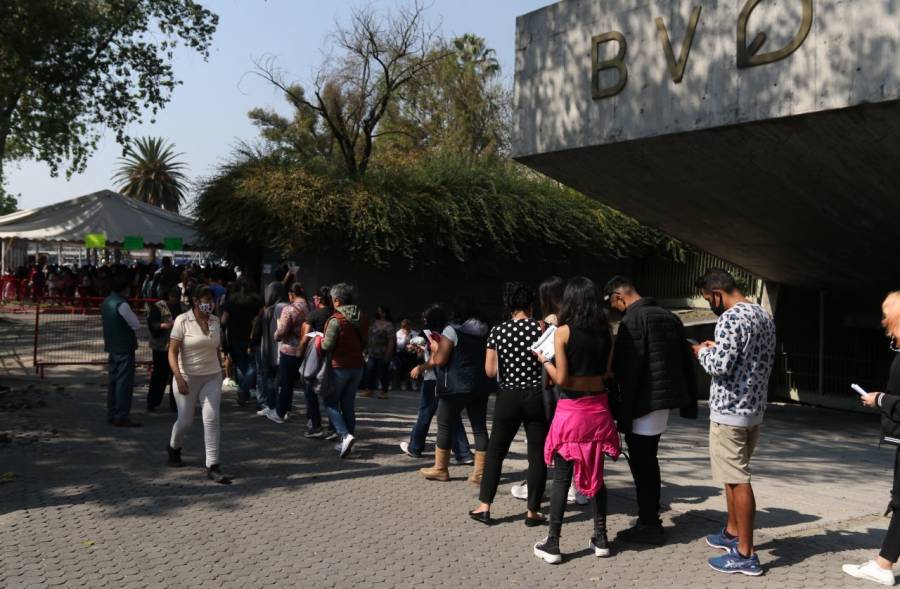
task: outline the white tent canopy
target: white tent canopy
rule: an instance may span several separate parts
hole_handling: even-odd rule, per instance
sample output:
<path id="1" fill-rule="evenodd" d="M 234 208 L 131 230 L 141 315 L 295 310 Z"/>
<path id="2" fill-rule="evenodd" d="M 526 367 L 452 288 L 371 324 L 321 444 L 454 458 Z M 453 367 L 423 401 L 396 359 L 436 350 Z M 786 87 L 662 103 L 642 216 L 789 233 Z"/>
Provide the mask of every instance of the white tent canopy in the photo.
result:
<path id="1" fill-rule="evenodd" d="M 162 248 L 165 238 L 182 238 L 185 250 L 198 246 L 198 237 L 191 219 L 136 200 L 108 190 L 103 190 L 91 194 L 43 207 L 21 211 L 0 217 L 0 240 L 10 238 L 39 242 L 62 242 L 83 245 L 86 234 L 105 234 L 108 245 L 121 245 L 127 236 L 142 237 L 146 248 Z"/>

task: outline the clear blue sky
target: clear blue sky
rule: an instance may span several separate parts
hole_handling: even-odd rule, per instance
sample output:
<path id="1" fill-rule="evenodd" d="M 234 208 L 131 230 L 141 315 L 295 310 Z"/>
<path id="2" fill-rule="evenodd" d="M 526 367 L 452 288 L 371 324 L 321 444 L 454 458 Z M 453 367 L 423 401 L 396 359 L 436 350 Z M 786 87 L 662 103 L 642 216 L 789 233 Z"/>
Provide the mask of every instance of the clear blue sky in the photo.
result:
<path id="1" fill-rule="evenodd" d="M 220 20 L 209 60 L 205 62 L 195 54 L 183 50 L 176 55 L 175 70 L 183 85 L 176 89 L 172 100 L 158 116 L 155 124 L 133 125 L 129 131 L 133 136 L 152 135 L 172 139 L 189 167 L 188 174 L 191 179 L 208 175 L 221 160 L 226 157 L 237 140 L 256 138 L 256 131 L 249 123 L 245 113 L 257 106 L 285 109 L 282 97 L 259 79 L 245 74 L 252 68 L 252 58 L 267 54 L 278 55 L 280 65 L 301 82 L 309 82 L 313 70 L 320 63 L 329 32 L 334 30 L 336 19 L 345 22 L 352 8 L 371 4 L 377 9 L 387 9 L 402 3 L 397 0 L 341 0 L 334 2 L 315 0 L 201 0 L 203 4 L 219 14 Z M 486 38 L 489 47 L 496 49 L 506 83 L 511 85 L 514 65 L 514 43 L 515 17 L 552 3 L 552 0 L 431 0 L 427 13 L 434 24 L 440 24 L 445 36 L 450 37 L 470 32 Z M 45 205 L 113 186 L 110 180 L 121 150 L 112 134 L 107 133 L 85 172 L 67 180 L 63 174 L 56 178 L 51 177 L 47 166 L 35 162 L 7 163 L 8 190 L 21 195 L 19 207 L 23 209 Z"/>

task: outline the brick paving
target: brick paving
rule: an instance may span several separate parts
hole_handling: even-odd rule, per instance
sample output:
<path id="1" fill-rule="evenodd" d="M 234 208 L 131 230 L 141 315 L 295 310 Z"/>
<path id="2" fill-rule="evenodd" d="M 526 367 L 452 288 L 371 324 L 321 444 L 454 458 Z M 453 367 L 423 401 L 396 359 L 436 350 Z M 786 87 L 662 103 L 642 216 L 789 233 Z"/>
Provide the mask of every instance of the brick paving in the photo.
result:
<path id="1" fill-rule="evenodd" d="M 35 387 L 27 397 L 41 401 L 31 408 L 0 411 L 0 587 L 442 587 L 804 587 L 864 587 L 868 584 L 843 576 L 839 564 L 869 558 L 879 545 L 888 521 L 880 516 L 888 497 L 892 451 L 877 447 L 877 417 L 794 406 L 771 406 L 755 465 L 759 533 L 756 542 L 767 574 L 758 578 L 727 576 L 709 570 L 704 559 L 717 554 L 701 541 L 724 518 L 724 500 L 707 475 L 705 421 L 687 422 L 674 417 L 661 445 L 667 546 L 649 549 L 613 542 L 613 557 L 597 560 L 586 548 L 591 529 L 589 508 L 571 506 L 561 540 L 566 562 L 553 567 L 532 556 L 531 546 L 542 534 L 523 525 L 524 503 L 508 496 L 509 484 L 519 481 L 525 464 L 523 437 L 516 440 L 492 514 L 501 522 L 490 529 L 467 519 L 466 512 L 477 504 L 477 489 L 465 481 L 471 467 L 451 466 L 451 483 L 426 482 L 415 472 L 424 462 L 400 455 L 396 444 L 406 436 L 415 417 L 416 395 L 394 392 L 390 400 L 358 399 L 360 442 L 348 460 L 338 460 L 330 443 L 304 439 L 301 419 L 277 425 L 236 406 L 230 394 L 223 403 L 223 465 L 236 481 L 228 487 L 206 481 L 202 468 L 202 430 L 198 419 L 183 451 L 189 466 L 179 469 L 165 468 L 165 447 L 174 416 L 170 411 L 144 415 L 142 386 L 136 395 L 134 415 L 145 427 L 126 431 L 105 425 L 103 378 L 97 371 L 69 371 L 37 383 L 11 368 L 0 373 L 0 383 Z M 608 467 L 611 536 L 630 525 L 637 511 L 625 460 Z M 18 365 L 0 340 L 7 357 L 0 366 Z"/>

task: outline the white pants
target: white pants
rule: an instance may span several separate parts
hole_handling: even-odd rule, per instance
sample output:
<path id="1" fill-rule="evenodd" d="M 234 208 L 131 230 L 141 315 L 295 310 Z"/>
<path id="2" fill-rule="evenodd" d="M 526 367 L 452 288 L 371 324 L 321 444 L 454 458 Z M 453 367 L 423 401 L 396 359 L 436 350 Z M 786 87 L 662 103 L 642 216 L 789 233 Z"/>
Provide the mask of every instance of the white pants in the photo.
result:
<path id="1" fill-rule="evenodd" d="M 199 399 L 202 404 L 202 414 L 206 455 L 206 466 L 209 467 L 219 463 L 220 419 L 219 421 L 220 410 L 222 379 L 221 372 L 202 376 L 183 374 L 184 379 L 188 386 L 189 394 L 184 395 L 179 391 L 177 381 L 173 381 L 173 385 L 178 412 L 178 417 L 173 427 L 171 436 L 170 445 L 174 450 L 182 447 L 184 438 L 193 423 L 196 405 Z"/>

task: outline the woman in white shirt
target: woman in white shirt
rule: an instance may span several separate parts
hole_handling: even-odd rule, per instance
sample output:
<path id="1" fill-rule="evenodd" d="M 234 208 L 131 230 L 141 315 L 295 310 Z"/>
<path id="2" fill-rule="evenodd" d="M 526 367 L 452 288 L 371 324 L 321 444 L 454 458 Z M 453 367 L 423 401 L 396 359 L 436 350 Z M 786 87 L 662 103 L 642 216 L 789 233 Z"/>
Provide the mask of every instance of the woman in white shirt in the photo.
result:
<path id="1" fill-rule="evenodd" d="M 207 476 L 216 483 L 227 484 L 232 481 L 222 473 L 219 462 L 220 410 L 222 378 L 221 329 L 218 318 L 213 313 L 214 308 L 213 293 L 207 285 L 198 286 L 193 298 L 194 304 L 193 308 L 177 317 L 171 331 L 168 358 L 174 379 L 173 383 L 178 411 L 178 417 L 173 427 L 168 451 L 170 467 L 182 467 L 181 452 L 184 438 L 193 423 L 196 405 L 199 399 L 202 404 Z"/>

